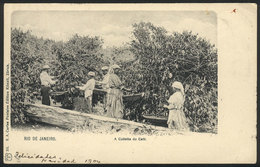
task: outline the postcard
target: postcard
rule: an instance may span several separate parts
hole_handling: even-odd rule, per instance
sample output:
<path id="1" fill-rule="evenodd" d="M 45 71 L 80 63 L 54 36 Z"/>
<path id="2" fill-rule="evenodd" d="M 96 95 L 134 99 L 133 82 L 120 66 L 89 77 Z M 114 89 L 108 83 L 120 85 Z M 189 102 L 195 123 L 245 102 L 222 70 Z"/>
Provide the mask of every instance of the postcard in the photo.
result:
<path id="1" fill-rule="evenodd" d="M 205 3 L 195 4 L 78 4 L 24 4 L 5 4 L 4 9 L 4 121 L 4 147 L 4 163 L 9 164 L 140 164 L 148 163 L 153 164 L 208 163 L 212 164 L 225 163 L 256 163 L 256 148 L 257 60 L 257 5 L 251 3 L 209 4 Z"/>

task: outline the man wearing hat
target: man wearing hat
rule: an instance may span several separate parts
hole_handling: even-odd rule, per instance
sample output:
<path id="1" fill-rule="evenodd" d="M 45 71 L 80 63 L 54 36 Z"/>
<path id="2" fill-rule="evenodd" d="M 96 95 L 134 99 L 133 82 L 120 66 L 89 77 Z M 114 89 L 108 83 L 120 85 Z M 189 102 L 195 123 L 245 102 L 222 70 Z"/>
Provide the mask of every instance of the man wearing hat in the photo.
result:
<path id="1" fill-rule="evenodd" d="M 46 105 L 50 105 L 50 86 L 56 83 L 58 81 L 56 80 L 52 80 L 53 76 L 52 78 L 48 73 L 48 72 L 50 68 L 48 65 L 44 65 L 42 69 L 42 71 L 40 75 L 41 85 L 41 92 L 42 100 L 42 104 Z"/>
<path id="2" fill-rule="evenodd" d="M 90 79 L 88 80 L 86 84 L 81 87 L 82 86 L 77 86 L 77 88 L 78 88 L 85 91 L 85 98 L 87 102 L 88 106 L 89 113 L 90 112 L 92 112 L 92 99 L 93 91 L 95 87 L 95 82 L 96 82 L 94 78 L 95 76 L 95 72 L 90 71 L 88 74 L 88 75 Z"/>

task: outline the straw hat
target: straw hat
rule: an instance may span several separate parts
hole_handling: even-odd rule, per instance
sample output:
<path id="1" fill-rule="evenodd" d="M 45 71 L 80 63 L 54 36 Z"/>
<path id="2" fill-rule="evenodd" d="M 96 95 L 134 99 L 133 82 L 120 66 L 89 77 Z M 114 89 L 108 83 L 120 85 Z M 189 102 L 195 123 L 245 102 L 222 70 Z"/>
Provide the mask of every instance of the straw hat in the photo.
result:
<path id="1" fill-rule="evenodd" d="M 108 66 L 104 66 L 100 69 L 103 70 L 108 70 L 110 68 Z"/>
<path id="2" fill-rule="evenodd" d="M 172 85 L 172 87 L 180 90 L 183 95 L 184 95 L 184 88 L 181 82 L 175 81 Z"/>
<path id="3" fill-rule="evenodd" d="M 111 66 L 111 68 L 116 69 L 120 69 L 120 66 L 116 64 L 115 64 Z"/>
<path id="4" fill-rule="evenodd" d="M 95 76 L 95 72 L 90 71 L 88 74 L 88 76 Z"/>
<path id="5" fill-rule="evenodd" d="M 44 69 L 49 69 L 51 68 L 47 65 L 45 65 L 41 68 Z"/>

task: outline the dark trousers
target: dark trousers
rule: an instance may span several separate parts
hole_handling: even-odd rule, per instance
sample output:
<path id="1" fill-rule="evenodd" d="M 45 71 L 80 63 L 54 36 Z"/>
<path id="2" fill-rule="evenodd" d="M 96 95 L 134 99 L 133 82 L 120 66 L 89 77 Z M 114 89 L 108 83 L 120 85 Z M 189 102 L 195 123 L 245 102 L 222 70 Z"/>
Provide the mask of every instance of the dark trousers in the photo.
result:
<path id="1" fill-rule="evenodd" d="M 42 100 L 42 104 L 46 105 L 50 105 L 50 87 L 46 86 L 41 86 L 41 92 Z"/>

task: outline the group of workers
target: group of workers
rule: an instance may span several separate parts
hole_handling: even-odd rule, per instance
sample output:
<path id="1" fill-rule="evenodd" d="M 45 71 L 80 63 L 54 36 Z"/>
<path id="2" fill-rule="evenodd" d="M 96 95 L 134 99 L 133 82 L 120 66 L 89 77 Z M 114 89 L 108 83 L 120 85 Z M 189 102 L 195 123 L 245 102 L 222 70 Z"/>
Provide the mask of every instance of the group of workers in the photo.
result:
<path id="1" fill-rule="evenodd" d="M 102 81 L 96 81 L 95 78 L 95 72 L 92 71 L 88 72 L 88 78 L 89 78 L 86 84 L 82 86 L 76 86 L 76 89 L 77 88 L 84 91 L 84 95 L 88 108 L 89 111 L 92 111 L 92 103 L 93 91 L 95 87 L 95 85 L 101 85 L 104 91 L 106 91 L 106 95 L 104 99 L 104 103 L 106 116 L 110 117 L 119 118 L 123 118 L 124 114 L 123 113 L 123 93 L 122 91 L 124 88 L 120 79 L 118 75 L 120 69 L 120 65 L 115 64 L 110 67 L 106 66 L 102 67 L 103 79 Z M 41 74 L 40 73 L 41 86 L 42 104 L 49 105 L 50 105 L 50 86 L 56 83 L 57 81 L 58 80 L 53 80 L 53 76 L 52 78 L 48 73 L 48 70 L 51 68 L 47 65 L 44 65 Z"/>
<path id="2" fill-rule="evenodd" d="M 123 118 L 124 114 L 123 113 L 123 93 L 122 91 L 124 88 L 120 79 L 118 75 L 120 68 L 118 65 L 115 64 L 110 67 L 106 66 L 102 67 L 103 79 L 102 81 L 95 81 L 95 72 L 90 71 L 88 74 L 89 79 L 85 85 L 81 86 L 77 86 L 77 88 L 84 91 L 84 95 L 87 102 L 89 111 L 92 111 L 92 97 L 94 88 L 96 84 L 101 85 L 103 90 L 107 92 L 104 99 L 104 103 L 106 114 L 106 116 L 116 118 Z M 167 123 L 169 128 L 181 130 L 188 130 L 188 126 L 186 118 L 183 109 L 185 98 L 184 90 L 183 86 L 181 82 L 175 81 L 172 85 L 174 92 L 168 100 L 168 104 L 162 107 L 169 109 L 168 119 Z M 50 85 L 54 84 L 58 81 L 53 79 L 53 77 L 49 76 L 48 71 L 50 67 L 48 65 L 44 65 L 40 76 L 41 82 L 41 86 L 42 104 L 50 105 L 50 99 L 49 95 L 50 89 Z"/>
<path id="3" fill-rule="evenodd" d="M 101 85 L 104 91 L 106 91 L 106 95 L 104 99 L 105 112 L 106 116 L 110 117 L 119 118 L 123 118 L 123 93 L 122 91 L 124 88 L 120 79 L 118 76 L 119 71 L 120 67 L 115 64 L 110 67 L 106 66 L 102 67 L 103 79 L 102 81 L 96 81 L 94 78 L 96 73 L 92 72 L 92 71 L 88 73 L 89 78 L 90 78 L 85 85 L 81 86 L 77 86 L 78 89 L 85 91 L 85 98 L 88 104 L 88 110 L 92 112 L 92 103 L 93 91 L 95 87 L 96 84 Z"/>

